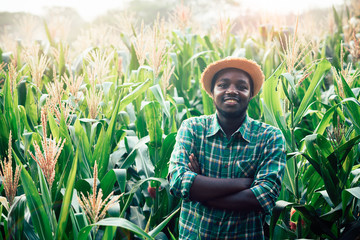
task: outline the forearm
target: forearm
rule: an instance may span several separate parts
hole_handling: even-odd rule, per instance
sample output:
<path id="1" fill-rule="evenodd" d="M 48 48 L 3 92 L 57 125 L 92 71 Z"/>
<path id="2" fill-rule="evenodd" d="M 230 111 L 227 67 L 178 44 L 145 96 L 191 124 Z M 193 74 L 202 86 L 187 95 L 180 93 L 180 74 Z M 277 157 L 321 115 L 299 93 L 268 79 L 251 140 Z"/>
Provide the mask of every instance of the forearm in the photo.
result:
<path id="1" fill-rule="evenodd" d="M 224 210 L 238 211 L 245 212 L 255 211 L 259 211 L 263 210 L 259 202 L 253 193 L 250 189 L 246 189 L 246 190 L 232 194 L 222 197 L 214 199 L 205 202 L 203 203 L 207 206 L 212 207 Z"/>
<path id="2" fill-rule="evenodd" d="M 233 194 L 238 193 L 246 189 L 250 188 L 251 184 L 253 180 L 252 178 L 212 178 L 200 175 L 197 175 L 194 180 L 190 189 L 190 199 L 194 201 L 202 202 L 224 197 Z"/>

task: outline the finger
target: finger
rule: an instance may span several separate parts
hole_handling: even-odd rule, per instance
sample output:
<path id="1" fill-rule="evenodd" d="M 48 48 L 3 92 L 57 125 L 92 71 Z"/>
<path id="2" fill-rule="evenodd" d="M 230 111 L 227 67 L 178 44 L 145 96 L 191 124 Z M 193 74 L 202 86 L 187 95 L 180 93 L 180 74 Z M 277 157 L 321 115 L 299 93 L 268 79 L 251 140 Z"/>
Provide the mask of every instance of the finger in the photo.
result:
<path id="1" fill-rule="evenodd" d="M 195 168 L 200 169 L 199 163 L 195 155 L 193 153 L 192 155 L 192 164 L 193 164 Z"/>
<path id="2" fill-rule="evenodd" d="M 188 165 L 191 170 L 195 172 L 196 170 L 196 166 L 193 159 L 191 155 L 190 156 L 189 158 L 190 162 Z"/>
<path id="3" fill-rule="evenodd" d="M 189 156 L 191 166 L 195 169 L 197 168 L 197 163 L 194 159 L 194 155 L 192 154 L 191 153 L 190 158 Z"/>
<path id="4" fill-rule="evenodd" d="M 192 154 L 190 154 L 189 159 L 192 166 L 195 167 L 196 165 L 196 161 L 194 160 L 195 156 Z"/>
<path id="5" fill-rule="evenodd" d="M 188 166 L 192 172 L 195 172 L 195 170 L 190 162 L 189 164 L 188 162 Z"/>
<path id="6" fill-rule="evenodd" d="M 191 154 L 190 158 L 191 164 L 194 169 L 196 173 L 200 174 L 201 172 L 200 166 L 194 154 Z"/>

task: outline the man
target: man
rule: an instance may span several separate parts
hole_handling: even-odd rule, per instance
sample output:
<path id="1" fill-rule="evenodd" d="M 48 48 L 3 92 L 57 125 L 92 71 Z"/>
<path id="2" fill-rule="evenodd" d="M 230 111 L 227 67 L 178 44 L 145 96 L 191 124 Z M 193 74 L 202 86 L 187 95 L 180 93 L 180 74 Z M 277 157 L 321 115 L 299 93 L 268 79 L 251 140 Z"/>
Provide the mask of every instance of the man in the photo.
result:
<path id="1" fill-rule="evenodd" d="M 183 199 L 180 216 L 179 229 L 179 239 L 264 239 L 263 226 L 265 214 L 270 214 L 280 191 L 282 177 L 285 165 L 285 141 L 279 129 L 252 119 L 246 113 L 249 102 L 260 90 L 264 79 L 263 71 L 255 62 L 242 58 L 233 58 L 229 57 L 209 65 L 204 71 L 201 78 L 202 87 L 211 96 L 216 107 L 216 115 L 196 117 L 185 120 L 179 129 L 174 149 L 171 157 L 169 170 L 170 190 L 172 194 Z"/>

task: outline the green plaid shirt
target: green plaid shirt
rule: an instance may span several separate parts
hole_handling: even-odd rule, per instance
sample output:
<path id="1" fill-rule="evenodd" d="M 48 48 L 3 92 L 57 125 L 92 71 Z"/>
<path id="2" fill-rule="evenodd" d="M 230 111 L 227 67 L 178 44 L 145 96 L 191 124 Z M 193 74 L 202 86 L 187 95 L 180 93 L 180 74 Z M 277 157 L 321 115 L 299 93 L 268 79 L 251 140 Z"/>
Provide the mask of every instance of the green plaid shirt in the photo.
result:
<path id="1" fill-rule="evenodd" d="M 179 239 L 264 239 L 263 227 L 264 215 L 270 214 L 280 191 L 282 178 L 286 161 L 285 142 L 280 130 L 272 126 L 254 120 L 247 116 L 241 127 L 228 140 L 218 122 L 216 115 L 191 118 L 184 120 L 178 132 L 176 142 L 170 161 L 169 173 L 170 185 L 170 190 L 173 195 L 183 199 L 179 224 Z M 202 175 L 215 178 L 255 178 L 251 189 L 262 207 L 263 211 L 244 213 L 233 211 L 221 210 L 205 206 L 198 202 L 189 200 L 189 190 L 197 174 L 190 171 L 188 165 L 190 153 L 195 153 L 200 165 Z"/>

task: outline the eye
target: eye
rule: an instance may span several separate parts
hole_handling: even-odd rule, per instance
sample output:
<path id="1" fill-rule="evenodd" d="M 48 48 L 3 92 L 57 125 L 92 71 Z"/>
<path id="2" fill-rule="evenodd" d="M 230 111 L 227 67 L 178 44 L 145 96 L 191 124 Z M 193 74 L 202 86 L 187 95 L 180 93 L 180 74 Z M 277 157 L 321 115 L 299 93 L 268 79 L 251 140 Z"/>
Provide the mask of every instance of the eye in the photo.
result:
<path id="1" fill-rule="evenodd" d="M 244 85 L 241 85 L 237 87 L 239 90 L 248 90 L 248 86 Z"/>
<path id="2" fill-rule="evenodd" d="M 220 88 L 226 88 L 226 84 L 224 83 L 219 83 L 217 86 Z"/>

